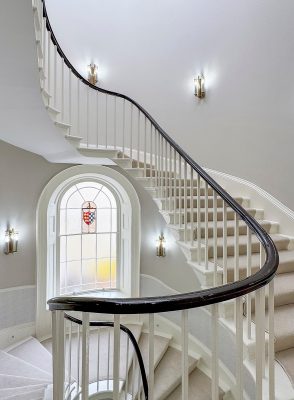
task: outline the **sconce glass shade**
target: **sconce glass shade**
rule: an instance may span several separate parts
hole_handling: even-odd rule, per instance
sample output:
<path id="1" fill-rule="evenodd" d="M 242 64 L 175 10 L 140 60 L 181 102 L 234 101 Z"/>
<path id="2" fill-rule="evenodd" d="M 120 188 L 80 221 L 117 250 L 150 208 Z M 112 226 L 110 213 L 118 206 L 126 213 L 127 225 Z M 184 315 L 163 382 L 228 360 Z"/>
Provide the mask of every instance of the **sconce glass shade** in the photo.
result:
<path id="1" fill-rule="evenodd" d="M 157 256 L 160 257 L 165 257 L 166 253 L 165 248 L 165 239 L 163 234 L 161 234 L 158 239 L 157 242 Z"/>
<path id="2" fill-rule="evenodd" d="M 204 98 L 205 96 L 205 83 L 204 76 L 201 74 L 202 75 L 198 75 L 197 78 L 194 78 L 195 96 L 199 98 Z"/>
<path id="3" fill-rule="evenodd" d="M 98 81 L 98 74 L 97 72 L 98 68 L 94 63 L 93 65 L 92 63 L 88 65 L 88 80 L 92 85 L 96 85 L 96 84 Z"/>
<path id="4" fill-rule="evenodd" d="M 12 229 L 8 229 L 5 233 L 5 254 L 11 254 L 17 252 L 18 248 L 18 232 L 11 228 Z"/>

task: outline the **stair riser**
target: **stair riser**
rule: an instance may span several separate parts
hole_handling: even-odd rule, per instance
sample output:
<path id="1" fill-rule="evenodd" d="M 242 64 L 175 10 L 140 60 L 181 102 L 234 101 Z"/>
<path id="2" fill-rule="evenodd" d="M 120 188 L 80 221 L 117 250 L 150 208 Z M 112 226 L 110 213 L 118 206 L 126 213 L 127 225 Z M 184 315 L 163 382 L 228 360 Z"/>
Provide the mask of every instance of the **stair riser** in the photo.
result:
<path id="1" fill-rule="evenodd" d="M 176 209 L 178 209 L 180 204 L 181 203 L 181 207 L 183 210 L 185 203 L 185 202 L 183 198 L 182 197 L 181 201 L 178 199 L 175 200 L 171 198 L 172 199 L 162 199 L 158 201 L 161 203 L 161 209 L 164 210 L 173 210 L 174 208 L 174 203 L 176 203 Z M 239 198 L 234 199 L 241 205 L 244 207 L 248 207 L 249 205 L 249 201 L 245 199 Z M 208 208 L 213 208 L 214 204 L 213 198 L 208 198 Z M 223 206 L 223 201 L 221 198 L 217 198 L 217 207 L 220 208 Z M 205 208 L 205 198 L 201 198 L 200 201 L 200 208 Z M 197 202 L 198 204 L 197 197 L 193 199 L 193 208 L 197 208 Z M 188 198 L 186 202 L 187 208 L 190 208 L 191 202 L 192 201 Z"/>
<path id="2" fill-rule="evenodd" d="M 182 224 L 184 224 L 184 212 L 180 213 L 182 214 L 176 213 L 174 216 L 174 213 L 167 212 L 167 219 L 171 218 L 169 223 L 174 224 L 179 224 L 181 218 Z M 263 212 L 260 210 L 249 210 L 249 214 L 256 218 L 257 219 L 263 219 Z M 235 212 L 231 210 L 230 209 L 227 213 L 227 220 L 234 220 L 235 216 Z M 222 211 L 218 211 L 217 214 L 217 220 L 219 221 L 223 221 L 223 215 Z M 213 211 L 209 210 L 208 213 L 208 221 L 213 221 Z M 192 215 L 193 215 L 193 222 L 197 222 L 197 211 L 194 211 Z M 191 214 L 188 210 L 187 215 L 187 223 L 191 223 Z M 205 220 L 205 214 L 202 209 L 201 212 L 201 221 L 204 222 Z"/>
<path id="3" fill-rule="evenodd" d="M 172 229 L 174 236 L 177 240 L 184 241 L 184 235 L 185 237 L 184 229 L 178 230 L 180 229 Z M 266 232 L 271 233 L 277 233 L 277 230 L 275 224 L 273 227 L 269 224 L 265 224 L 267 225 L 262 225 Z M 247 233 L 247 226 L 243 225 L 244 226 L 239 226 L 239 236 L 246 235 Z M 236 230 L 232 227 L 228 227 L 227 230 L 227 237 L 234 236 Z M 217 231 L 217 237 L 223 237 L 223 228 L 218 226 Z M 208 238 L 212 238 L 213 236 L 213 228 L 209 226 L 208 231 Z M 191 229 L 187 229 L 187 240 L 191 240 Z M 201 238 L 204 239 L 205 237 L 205 228 L 201 228 Z M 197 238 L 197 229 L 193 229 L 194 234 L 193 237 L 195 241 Z"/>
<path id="4" fill-rule="evenodd" d="M 153 170 L 152 169 L 152 174 L 150 169 L 146 169 L 146 172 L 144 168 L 134 168 L 132 169 L 127 169 L 127 171 L 131 176 L 136 177 L 151 177 L 151 176 L 155 178 L 156 176 L 158 177 L 157 179 L 158 185 L 160 181 L 159 179 L 159 175 L 155 173 L 157 172 Z M 171 180 L 174 176 L 173 172 L 171 175 L 169 172 L 163 172 L 161 176 L 164 177 L 168 177 L 168 185 L 170 185 L 169 177 L 171 177 Z"/>
<path id="5" fill-rule="evenodd" d="M 180 194 L 181 192 L 181 196 L 184 197 L 185 193 L 185 189 L 183 187 L 180 191 L 180 188 L 176 188 L 176 190 L 173 189 L 175 188 L 165 188 L 162 190 L 162 194 L 160 188 L 156 188 L 158 198 L 164 198 L 165 196 L 169 197 L 171 193 L 172 198 L 173 197 L 175 192 L 177 198 Z M 193 190 L 193 196 L 197 196 L 198 191 L 197 187 L 194 187 Z M 204 188 L 200 188 L 200 196 L 205 196 L 205 190 Z M 213 193 L 212 189 L 208 189 L 207 195 L 212 197 Z M 187 191 L 187 197 L 189 197 L 191 192 L 190 187 Z"/>
<path id="6" fill-rule="evenodd" d="M 126 159 L 113 158 L 112 160 L 123 169 L 132 168 L 132 160 L 125 158 Z"/>
<path id="7" fill-rule="evenodd" d="M 155 179 L 156 178 L 146 177 L 138 177 L 138 181 L 145 187 L 155 186 L 159 189 L 159 193 L 161 193 L 160 185 L 161 186 L 169 186 L 169 179 L 162 179 L 162 182 L 158 183 L 158 186 Z M 176 185 L 184 190 L 184 181 L 182 178 L 181 180 L 177 179 L 176 180 Z M 196 188 L 197 186 L 197 182 L 195 179 L 193 182 L 193 187 Z M 190 186 L 190 180 L 187 180 L 187 185 Z M 174 179 L 173 181 L 173 186 L 174 184 Z"/>

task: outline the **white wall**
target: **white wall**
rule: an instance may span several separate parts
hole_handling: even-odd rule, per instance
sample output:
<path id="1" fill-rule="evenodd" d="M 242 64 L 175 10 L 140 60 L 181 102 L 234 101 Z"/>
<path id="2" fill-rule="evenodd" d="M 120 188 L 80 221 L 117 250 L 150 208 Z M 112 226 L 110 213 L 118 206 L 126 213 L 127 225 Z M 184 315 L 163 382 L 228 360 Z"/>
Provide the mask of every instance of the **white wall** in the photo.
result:
<path id="1" fill-rule="evenodd" d="M 46 0 L 52 25 L 58 39 L 68 58 L 83 74 L 87 64 L 92 60 L 99 65 L 100 86 L 128 94 L 140 102 L 177 141 L 202 165 L 244 178 L 258 184 L 294 210 L 294 191 L 292 186 L 293 154 L 294 86 L 292 78 L 294 67 L 294 27 L 293 22 L 294 4 L 293 0 L 249 0 L 245 1 L 225 0 L 126 0 L 122 1 L 114 0 Z M 201 70 L 206 76 L 207 98 L 199 103 L 193 94 L 193 77 Z"/>

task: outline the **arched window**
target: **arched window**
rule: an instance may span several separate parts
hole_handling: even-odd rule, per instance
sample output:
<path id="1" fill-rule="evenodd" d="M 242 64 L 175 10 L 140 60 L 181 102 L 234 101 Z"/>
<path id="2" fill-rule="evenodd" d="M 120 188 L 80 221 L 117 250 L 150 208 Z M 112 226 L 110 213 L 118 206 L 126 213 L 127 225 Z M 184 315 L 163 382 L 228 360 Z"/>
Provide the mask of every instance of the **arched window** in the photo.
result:
<path id="1" fill-rule="evenodd" d="M 118 289 L 117 270 L 119 257 L 118 250 L 118 202 L 110 189 L 98 181 L 86 181 L 73 184 L 62 196 L 59 203 L 59 260 L 60 282 L 60 294 L 72 294 L 99 289 Z"/>
<path id="2" fill-rule="evenodd" d="M 51 315 L 48 309 L 47 299 L 61 295 L 69 295 L 73 294 L 85 296 L 108 297 L 138 297 L 140 286 L 140 204 L 136 191 L 127 178 L 114 168 L 98 165 L 77 165 L 66 169 L 53 177 L 43 190 L 38 203 L 37 214 L 37 305 L 36 328 L 38 337 L 44 337 L 51 333 Z"/>

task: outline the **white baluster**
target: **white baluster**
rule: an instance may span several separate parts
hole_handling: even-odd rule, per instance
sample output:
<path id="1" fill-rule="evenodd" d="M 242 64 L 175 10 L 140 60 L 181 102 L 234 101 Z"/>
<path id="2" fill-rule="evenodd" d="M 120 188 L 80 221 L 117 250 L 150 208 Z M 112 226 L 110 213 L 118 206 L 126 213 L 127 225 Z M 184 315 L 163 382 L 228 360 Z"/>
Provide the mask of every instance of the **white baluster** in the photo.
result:
<path id="1" fill-rule="evenodd" d="M 211 367 L 212 373 L 212 400 L 219 400 L 219 339 L 218 316 L 218 304 L 212 304 L 211 309 L 211 325 L 212 351 Z"/>
<path id="2" fill-rule="evenodd" d="M 153 400 L 154 398 L 154 314 L 149 314 L 149 365 L 149 375 L 148 373 L 149 380 L 148 384 L 150 385 L 148 387 L 149 391 L 149 400 Z"/>
<path id="3" fill-rule="evenodd" d="M 252 234 L 250 229 L 247 225 L 247 277 L 251 276 L 252 270 L 252 243 L 251 245 L 252 239 Z M 251 306 L 252 296 L 250 292 L 247 296 L 247 311 L 246 315 L 247 321 L 247 337 L 250 341 L 252 337 L 252 328 L 251 330 L 252 322 L 252 315 Z"/>
<path id="4" fill-rule="evenodd" d="M 57 108 L 57 49 L 55 45 L 54 46 L 54 67 L 53 71 L 54 79 L 54 87 L 53 92 L 54 104 L 54 108 Z"/>
<path id="5" fill-rule="evenodd" d="M 176 207 L 177 189 L 177 153 L 175 149 L 174 150 L 174 169 L 173 167 L 174 172 L 173 183 L 173 210 L 174 220 L 174 224 L 176 224 Z M 172 196 L 172 193 L 171 194 Z"/>
<path id="6" fill-rule="evenodd" d="M 187 222 L 188 218 L 187 199 L 187 164 L 185 160 L 184 165 L 184 241 L 187 242 Z M 190 220 L 191 223 L 193 220 L 193 209 L 191 209 Z"/>
<path id="7" fill-rule="evenodd" d="M 140 111 L 138 108 L 138 119 L 137 136 L 138 151 L 137 158 L 137 165 L 138 169 L 140 166 Z"/>
<path id="8" fill-rule="evenodd" d="M 77 84 L 77 124 L 78 136 L 81 136 L 80 118 L 80 79 L 78 79 Z"/>
<path id="9" fill-rule="evenodd" d="M 115 95 L 114 104 L 114 148 L 117 149 L 117 99 Z"/>
<path id="10" fill-rule="evenodd" d="M 108 353 L 107 362 L 107 389 L 109 390 L 110 373 L 110 328 L 108 328 L 108 350 L 107 355 Z"/>
<path id="11" fill-rule="evenodd" d="M 173 208 L 172 201 L 172 181 L 173 177 L 172 166 L 173 165 L 172 161 L 173 149 L 170 143 L 169 145 L 169 188 L 168 192 L 169 200 L 169 212 L 172 212 Z"/>
<path id="12" fill-rule="evenodd" d="M 151 186 L 154 187 L 155 172 L 154 167 L 155 169 L 153 158 L 153 126 L 150 122 L 150 170 L 151 182 Z"/>
<path id="13" fill-rule="evenodd" d="M 275 393 L 275 352 L 274 343 L 275 339 L 274 332 L 274 279 L 268 284 L 268 319 L 269 323 L 268 332 L 269 336 L 268 351 L 268 366 L 269 372 L 268 370 L 269 382 L 269 400 L 276 400 Z"/>
<path id="14" fill-rule="evenodd" d="M 64 349 L 65 351 L 64 342 L 64 311 L 52 311 L 52 321 L 53 343 L 53 392 L 54 400 L 64 400 L 64 391 L 65 369 L 65 358 Z"/>
<path id="15" fill-rule="evenodd" d="M 82 391 L 81 389 L 82 396 L 82 400 L 88 400 L 89 392 L 89 313 L 84 312 L 83 314 L 82 321 L 83 322 L 82 329 Z"/>
<path id="16" fill-rule="evenodd" d="M 70 69 L 68 67 L 68 82 L 69 88 L 68 92 L 69 96 L 68 95 L 69 107 L 69 112 L 68 110 L 69 118 L 69 124 L 72 125 L 72 73 Z M 69 130 L 69 135 L 71 135 L 71 127 Z"/>
<path id="17" fill-rule="evenodd" d="M 133 104 L 131 104 L 130 122 L 130 158 L 132 161 L 133 157 Z"/>
<path id="18" fill-rule="evenodd" d="M 265 332 L 266 319 L 265 318 L 265 289 L 263 286 L 262 290 L 261 303 L 261 307 L 263 311 L 261 317 L 261 321 L 263 328 L 263 332 Z M 262 369 L 263 377 L 265 377 L 265 357 L 266 359 L 265 352 L 265 334 L 263 334 L 262 355 Z M 265 260 L 264 255 L 264 249 L 262 244 L 260 242 L 260 268 L 262 268 L 264 264 Z"/>
<path id="19" fill-rule="evenodd" d="M 47 70 L 47 91 L 50 95 L 51 93 L 51 77 L 52 73 L 51 68 L 51 53 L 52 51 L 51 32 L 47 31 L 47 51 L 48 55 Z M 48 106 L 50 103 L 51 99 L 48 100 Z"/>
<path id="20" fill-rule="evenodd" d="M 108 148 L 108 96 L 106 93 L 105 98 L 105 147 Z"/>
<path id="21" fill-rule="evenodd" d="M 123 99 L 123 134 L 122 143 L 122 147 L 123 159 L 125 156 L 125 99 Z"/>
<path id="22" fill-rule="evenodd" d="M 78 329 L 77 336 L 77 393 L 79 392 L 80 380 L 80 344 L 81 336 L 80 334 L 81 328 L 78 324 L 77 329 Z"/>
<path id="23" fill-rule="evenodd" d="M 97 379 L 96 377 L 97 383 L 97 392 L 99 392 L 100 373 L 100 328 L 98 328 L 97 333 Z"/>
<path id="24" fill-rule="evenodd" d="M 208 270 L 208 184 L 209 183 L 205 182 L 205 222 L 205 269 Z M 200 191 L 200 188 L 197 188 L 197 194 L 198 196 L 198 191 Z"/>
<path id="25" fill-rule="evenodd" d="M 126 373 L 125 380 L 125 400 L 127 400 L 128 389 L 129 385 L 129 376 L 128 372 L 129 360 L 129 341 L 130 341 L 128 336 L 127 334 L 127 339 L 126 356 L 126 365 L 125 369 Z"/>
<path id="26" fill-rule="evenodd" d="M 167 206 L 167 202 L 168 180 L 168 167 L 167 150 L 167 146 L 168 144 L 166 140 L 164 140 L 164 146 L 165 158 L 164 175 L 163 173 L 164 179 L 164 195 L 165 209 L 168 210 Z"/>
<path id="27" fill-rule="evenodd" d="M 89 146 L 89 126 L 90 114 L 89 99 L 89 95 L 90 89 L 87 85 L 86 87 L 86 143 L 88 148 Z"/>
<path id="28" fill-rule="evenodd" d="M 214 266 L 214 286 L 217 286 L 217 192 L 215 191 L 213 191 L 213 246 Z"/>
<path id="29" fill-rule="evenodd" d="M 146 178 L 146 155 L 147 139 L 147 130 L 146 121 L 146 117 L 145 115 L 144 122 L 144 175 Z"/>
<path id="30" fill-rule="evenodd" d="M 181 352 L 182 358 L 182 400 L 188 400 L 188 396 L 189 376 L 188 353 L 188 310 L 184 310 L 180 313 L 182 313 L 181 324 L 181 328 L 182 350 L 182 354 Z"/>
<path id="31" fill-rule="evenodd" d="M 120 315 L 115 313 L 114 318 L 114 325 L 113 346 L 113 396 L 114 400 L 118 400 L 119 398 L 119 383 L 120 361 Z"/>
<path id="32" fill-rule="evenodd" d="M 234 280 L 237 281 L 238 281 L 240 276 L 239 271 L 239 218 L 237 213 L 235 213 L 234 226 L 234 231 L 235 235 L 234 240 L 234 259 L 235 263 L 234 268 Z"/>
<path id="33" fill-rule="evenodd" d="M 255 349 L 255 353 L 256 361 L 255 359 L 256 369 L 256 375 L 255 379 L 256 385 L 256 400 L 262 400 L 263 398 L 263 356 L 262 346 L 264 346 L 264 330 L 262 314 L 264 313 L 264 309 L 262 307 L 263 288 L 260 288 L 255 293 L 255 330 L 256 334 Z"/>
<path id="34" fill-rule="evenodd" d="M 64 59 L 62 58 L 60 58 L 61 66 L 61 115 L 61 122 L 64 122 L 64 111 L 65 113 L 64 98 L 65 97 L 64 95 L 65 89 L 64 84 L 65 86 L 64 71 L 65 66 Z"/>
<path id="35" fill-rule="evenodd" d="M 72 322 L 70 321 L 69 335 L 68 342 L 68 379 L 69 391 L 70 389 L 71 384 L 71 380 L 72 362 Z"/>
<path id="36" fill-rule="evenodd" d="M 227 270 L 227 205 L 225 201 L 223 201 L 223 282 L 224 284 L 228 283 Z"/>
<path id="37" fill-rule="evenodd" d="M 182 188 L 182 159 L 180 155 L 179 156 L 179 179 L 178 177 L 179 185 L 179 204 L 178 208 L 179 216 L 179 227 L 181 230 L 182 224 Z"/>
<path id="38" fill-rule="evenodd" d="M 201 200 L 200 195 L 201 185 L 200 176 L 201 175 L 197 174 L 197 256 L 198 264 L 200 265 L 202 260 L 201 259 L 201 225 L 202 227 L 201 220 Z"/>
<path id="39" fill-rule="evenodd" d="M 236 322 L 236 378 L 237 396 L 237 400 L 243 400 L 243 300 L 241 296 L 235 299 L 236 318 L 235 316 Z"/>
<path id="40" fill-rule="evenodd" d="M 191 175 L 190 184 L 190 215 L 192 215 L 194 206 L 193 189 L 193 169 L 194 168 L 190 167 L 190 177 Z M 194 219 L 190 219 L 190 241 L 192 248 L 194 245 Z M 197 223 L 197 228 L 195 229 L 198 229 L 198 220 Z M 198 230 L 197 232 L 197 238 L 198 236 Z M 198 219 L 198 214 L 197 217 Z"/>

